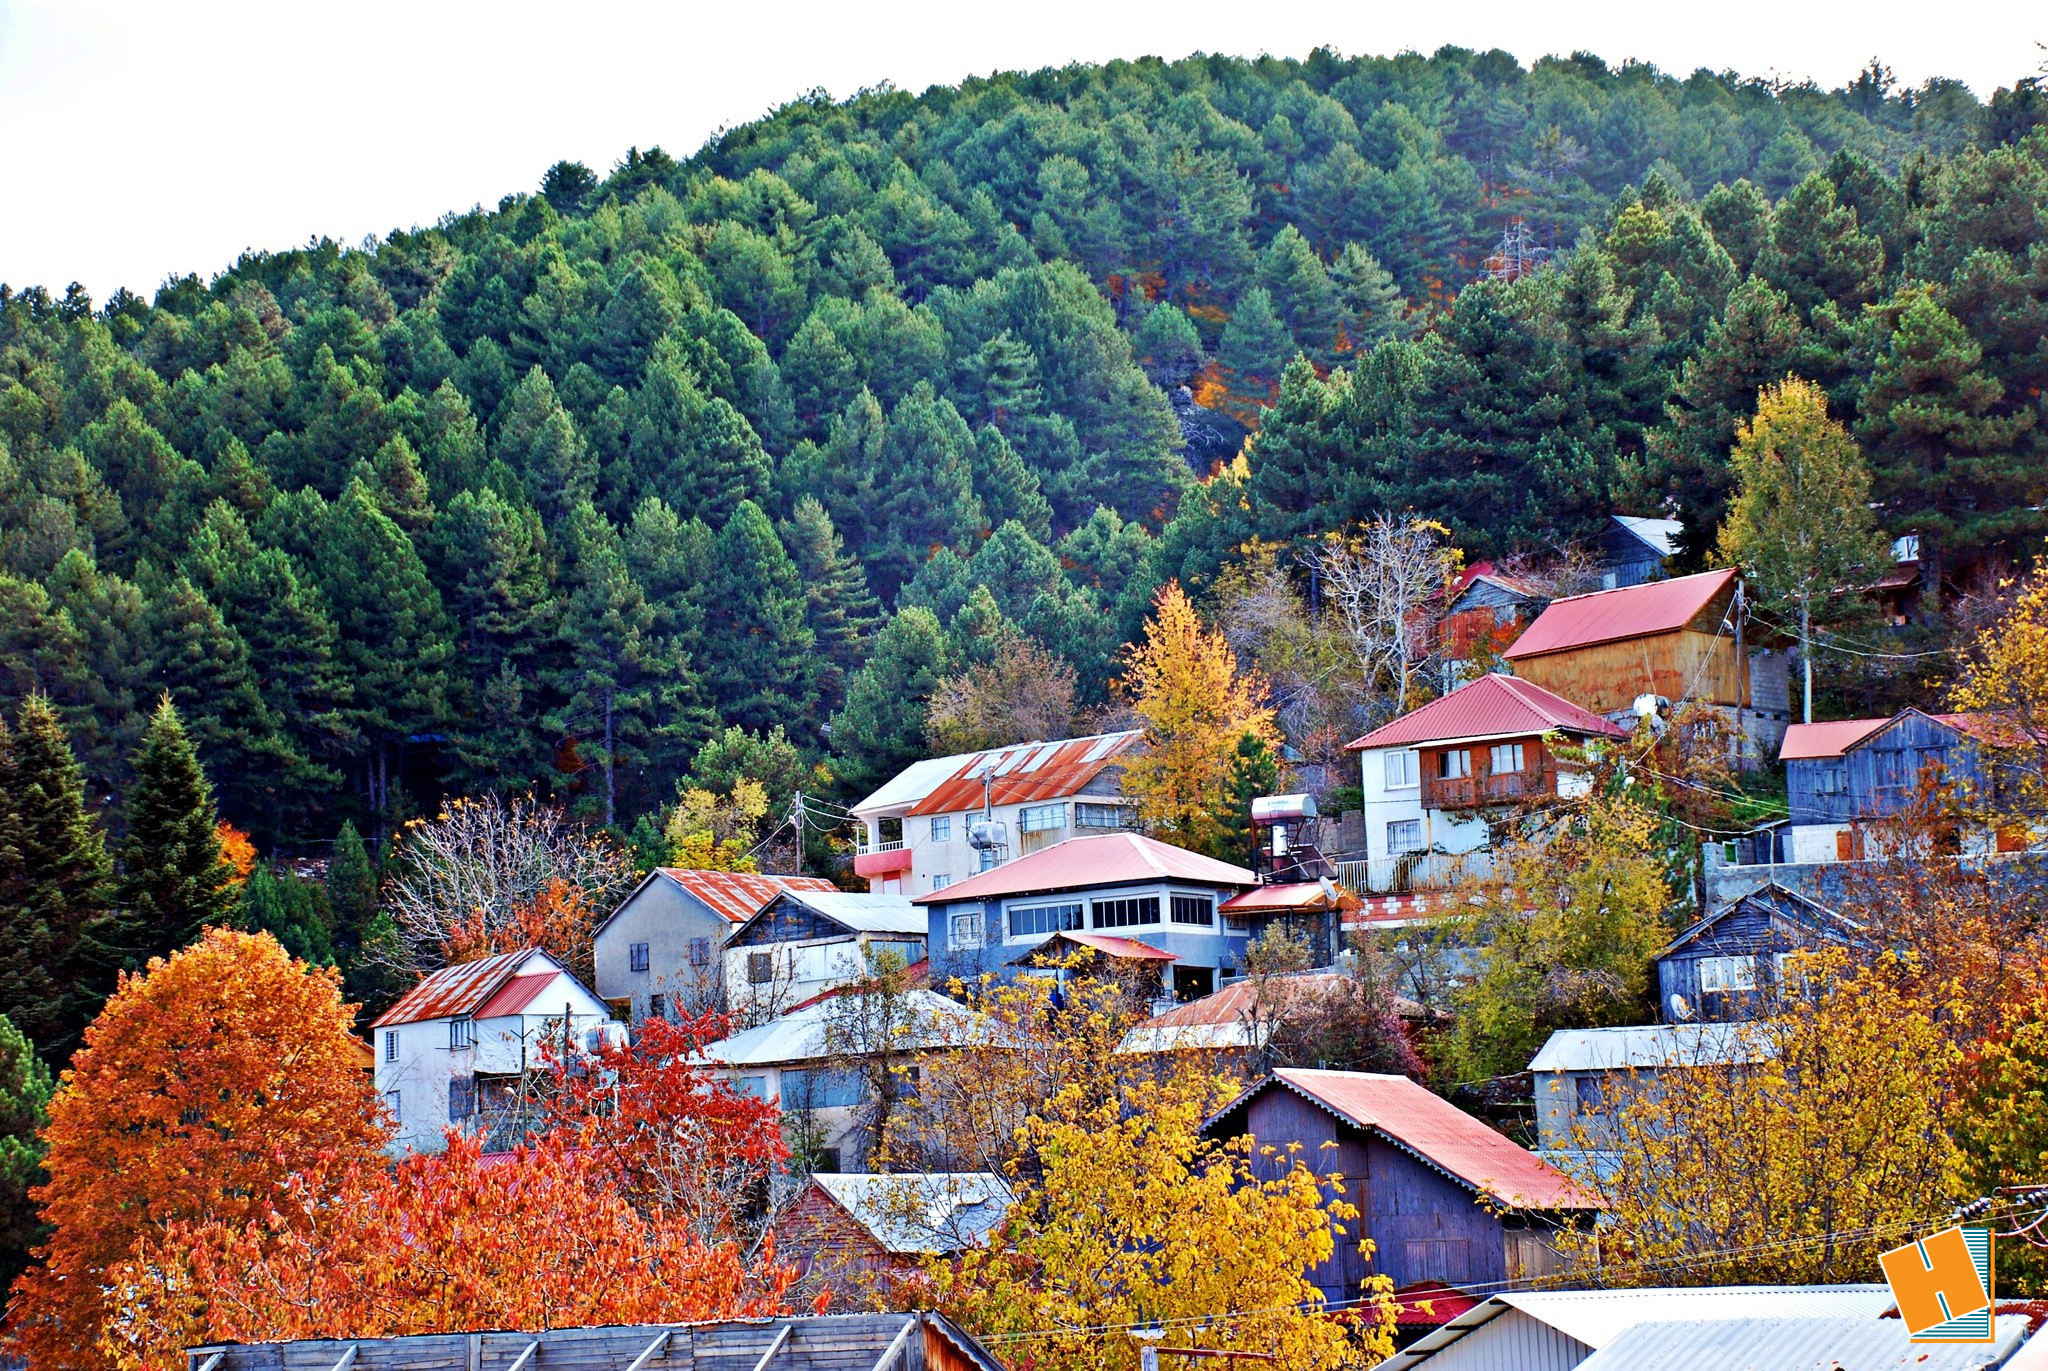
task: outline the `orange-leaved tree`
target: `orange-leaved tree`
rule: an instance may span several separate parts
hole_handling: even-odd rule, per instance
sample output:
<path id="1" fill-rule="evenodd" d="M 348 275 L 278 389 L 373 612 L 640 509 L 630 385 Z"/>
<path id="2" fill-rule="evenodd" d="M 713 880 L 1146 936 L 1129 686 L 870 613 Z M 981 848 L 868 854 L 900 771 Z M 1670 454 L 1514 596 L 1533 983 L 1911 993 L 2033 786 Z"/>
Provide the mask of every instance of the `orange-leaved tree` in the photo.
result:
<path id="1" fill-rule="evenodd" d="M 503 912 L 480 906 L 468 913 L 450 918 L 443 927 L 438 951 L 449 966 L 534 947 L 543 948 L 586 983 L 594 979 L 593 937 L 600 915 L 583 888 L 558 877 L 547 882 L 540 891 Z"/>
<path id="2" fill-rule="evenodd" d="M 116 1309 L 107 1273 L 181 1222 L 247 1221 L 286 1176 L 372 1162 L 386 1137 L 372 1086 L 359 1064 L 350 1008 L 342 1003 L 338 973 L 293 960 L 271 936 L 213 928 L 196 943 L 124 979 L 92 1025 L 49 1107 L 47 1182 L 32 1192 L 54 1233 L 14 1287 L 11 1340 L 39 1371 L 94 1371 L 111 1365 L 99 1336 Z"/>
<path id="3" fill-rule="evenodd" d="M 1169 581 L 1156 595 L 1143 642 L 1129 648 L 1119 688 L 1143 726 L 1146 747 L 1125 762 L 1124 789 L 1147 828 L 1184 845 L 1209 851 L 1220 843 L 1218 818 L 1228 802 L 1227 780 L 1241 740 L 1253 736 L 1277 751 L 1280 742 L 1263 677 L 1255 670 L 1241 671 L 1234 651 L 1222 635 L 1205 628 L 1178 582 Z"/>
<path id="4" fill-rule="evenodd" d="M 116 1371 L 163 1366 L 197 1329 L 204 1339 L 245 1341 L 504 1329 L 531 1331 L 612 1323 L 655 1323 L 759 1317 L 787 1312 L 783 1296 L 794 1274 L 767 1253 L 751 1265 L 735 1243 L 705 1243 L 685 1218 L 661 1210 L 643 1214 L 605 1177 L 603 1160 L 560 1133 L 509 1153 L 484 1154 L 481 1141 L 450 1131 L 445 1153 L 412 1155 L 393 1167 L 358 1164 L 329 1195 L 301 1178 L 274 1189 L 254 1219 L 179 1225 L 139 1250 L 115 1274 L 123 1317 L 107 1329 L 100 1350 Z"/>

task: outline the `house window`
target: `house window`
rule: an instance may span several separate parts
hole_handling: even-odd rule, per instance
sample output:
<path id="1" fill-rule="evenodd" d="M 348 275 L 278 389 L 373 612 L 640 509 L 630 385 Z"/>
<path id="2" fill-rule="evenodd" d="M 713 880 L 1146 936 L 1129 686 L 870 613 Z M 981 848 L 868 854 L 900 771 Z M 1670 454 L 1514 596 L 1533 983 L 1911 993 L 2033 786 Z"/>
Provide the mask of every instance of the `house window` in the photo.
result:
<path id="1" fill-rule="evenodd" d="M 946 816 L 935 816 L 930 819 L 929 834 L 930 840 L 935 843 L 951 841 L 951 815 Z"/>
<path id="2" fill-rule="evenodd" d="M 758 1076 L 742 1076 L 735 1084 L 736 1093 L 742 1096 L 755 1099 L 766 1099 L 766 1077 Z"/>
<path id="3" fill-rule="evenodd" d="M 1113 804 L 1082 802 L 1075 802 L 1073 821 L 1075 828 L 1114 830 L 1127 826 L 1129 812 L 1125 806 Z"/>
<path id="4" fill-rule="evenodd" d="M 747 962 L 748 982 L 753 985 L 764 985 L 772 982 L 774 978 L 773 957 L 771 953 L 763 952 L 748 953 Z"/>
<path id="5" fill-rule="evenodd" d="M 629 948 L 629 970 L 633 972 L 646 972 L 649 968 L 649 944 L 644 942 L 632 943 Z"/>
<path id="6" fill-rule="evenodd" d="M 1066 904 L 1013 907 L 1008 910 L 1009 937 L 1037 936 L 1084 928 L 1083 907 L 1079 902 Z"/>
<path id="7" fill-rule="evenodd" d="M 952 884 L 952 876 L 945 874 L 939 874 L 932 877 L 932 889 L 936 891 L 944 889 Z"/>
<path id="8" fill-rule="evenodd" d="M 1100 929 L 1160 924 L 1160 901 L 1155 896 L 1093 901 L 1094 928 Z"/>
<path id="9" fill-rule="evenodd" d="M 1439 775 L 1442 780 L 1469 778 L 1471 762 L 1469 749 L 1454 749 L 1439 754 Z"/>
<path id="10" fill-rule="evenodd" d="M 384 1036 L 384 1045 L 385 1049 L 384 1058 L 385 1062 L 394 1062 L 398 1060 L 398 1034 L 396 1030 L 388 1030 Z"/>
<path id="11" fill-rule="evenodd" d="M 1903 748 L 1874 749 L 1876 784 L 1881 788 L 1903 788 L 1912 783 L 1908 759 L 1910 754 Z"/>
<path id="12" fill-rule="evenodd" d="M 711 960 L 711 940 L 706 937 L 690 938 L 688 945 L 689 964 L 693 967 L 701 968 L 709 965 Z"/>
<path id="13" fill-rule="evenodd" d="M 1027 833 L 1062 829 L 1066 827 L 1066 805 L 1062 803 L 1020 807 L 1018 818 L 1019 833 Z"/>
<path id="14" fill-rule="evenodd" d="M 851 1070 L 810 1068 L 784 1069 L 781 1074 L 781 1098 L 785 1109 L 815 1109 L 857 1107 L 866 1101 L 865 1083 L 860 1072 Z"/>
<path id="15" fill-rule="evenodd" d="M 385 1092 L 383 1098 L 385 1107 L 392 1121 L 397 1122 L 402 1121 L 401 1092 L 397 1090 Z"/>
<path id="16" fill-rule="evenodd" d="M 1390 854 L 1398 855 L 1422 850 L 1423 845 L 1420 820 L 1389 821 L 1386 827 L 1387 847 Z"/>
<path id="17" fill-rule="evenodd" d="M 984 946 L 984 918 L 980 911 L 952 915 L 949 922 L 949 950 L 956 951 L 978 950 Z"/>
<path id="18" fill-rule="evenodd" d="M 649 1000 L 648 1017 L 652 1019 L 666 1021 L 668 1017 L 668 998 L 666 994 L 657 992 L 650 995 Z"/>
<path id="19" fill-rule="evenodd" d="M 1212 898 L 1175 894 L 1170 897 L 1170 921 L 1175 924 L 1205 927 L 1214 927 L 1214 903 Z"/>
<path id="20" fill-rule="evenodd" d="M 1491 773 L 1496 774 L 1509 774 L 1522 772 L 1524 768 L 1524 745 L 1519 742 L 1493 745 L 1491 749 Z"/>
<path id="21" fill-rule="evenodd" d="M 448 1101 L 448 1116 L 450 1122 L 462 1122 L 477 1113 L 477 1082 L 472 1078 L 451 1080 Z"/>
<path id="22" fill-rule="evenodd" d="M 841 1170 L 840 1151 L 835 1148 L 824 1148 L 817 1151 L 812 1169 L 813 1173 L 836 1174 Z"/>
<path id="23" fill-rule="evenodd" d="M 1385 788 L 1390 790 L 1413 788 L 1419 784 L 1418 755 L 1414 750 L 1402 749 L 1385 753 Z"/>
<path id="24" fill-rule="evenodd" d="M 1701 993 L 1750 991 L 1755 988 L 1756 961 L 1754 957 L 1703 957 L 1699 964 Z"/>
<path id="25" fill-rule="evenodd" d="M 1575 1078 L 1576 1109 L 1579 1114 L 1599 1114 L 1604 1108 L 1604 1078 L 1596 1074 L 1582 1074 Z"/>
<path id="26" fill-rule="evenodd" d="M 449 1045 L 451 1050 L 460 1050 L 473 1048 L 475 1044 L 474 1019 L 467 1017 L 461 1017 L 449 1020 Z"/>
<path id="27" fill-rule="evenodd" d="M 1814 790 L 1817 795 L 1839 795 L 1846 792 L 1846 766 L 1840 762 L 1817 767 L 1814 772 Z"/>

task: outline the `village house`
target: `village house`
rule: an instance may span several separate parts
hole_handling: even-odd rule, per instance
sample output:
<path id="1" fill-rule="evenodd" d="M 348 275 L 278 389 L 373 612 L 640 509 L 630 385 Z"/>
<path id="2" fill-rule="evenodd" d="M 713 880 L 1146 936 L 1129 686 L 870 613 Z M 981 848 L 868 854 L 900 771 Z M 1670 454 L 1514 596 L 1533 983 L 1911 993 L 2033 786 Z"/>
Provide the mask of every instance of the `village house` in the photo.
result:
<path id="1" fill-rule="evenodd" d="M 1927 786 L 1981 787 L 1986 779 L 1980 749 L 1998 746 L 1997 720 L 1982 714 L 1934 714 L 1909 707 L 1895 716 L 1789 726 L 1779 755 L 1786 768 L 1789 821 L 1785 829 L 1783 859 L 1793 863 L 1822 863 L 1878 855 L 1868 842 L 1872 823 L 1896 816 L 1912 807 Z M 1960 851 L 1977 853 L 2025 850 L 2031 837 L 2023 831 L 1995 833 L 1967 826 L 1957 835 Z"/>
<path id="2" fill-rule="evenodd" d="M 1437 655 L 1444 665 L 1447 685 L 1473 674 L 1474 663 L 1485 671 L 1546 606 L 1551 596 L 1536 585 L 1499 569 L 1494 562 L 1481 560 L 1463 569 L 1449 588 L 1437 630 Z"/>
<path id="3" fill-rule="evenodd" d="M 1003 1178 L 993 1172 L 882 1174 L 881 1173 L 812 1173 L 772 1225 L 778 1259 L 792 1264 L 809 1285 L 843 1289 L 849 1295 L 860 1293 L 869 1277 L 916 1272 L 923 1257 L 955 1255 L 981 1244 L 1007 1213 L 1013 1197 Z"/>
<path id="4" fill-rule="evenodd" d="M 888 954 L 904 967 L 925 960 L 927 917 L 900 894 L 848 893 L 827 886 L 824 890 L 791 888 L 778 893 L 760 911 L 733 929 L 723 950 L 727 1010 L 751 1019 L 777 1013 L 827 990 L 867 975 Z"/>
<path id="5" fill-rule="evenodd" d="M 1635 1091 L 1651 1088 L 1661 1073 L 1752 1060 L 1756 1046 L 1739 1023 L 1688 1023 L 1559 1030 L 1553 1033 L 1530 1063 L 1536 1104 L 1540 1156 L 1578 1175 L 1584 1167 L 1601 1168 L 1612 1154 L 1605 1145 L 1612 1140 L 1606 1117 Z"/>
<path id="6" fill-rule="evenodd" d="M 1240 916 L 1229 913 L 1231 897 L 1258 887 L 1255 872 L 1130 832 L 1070 839 L 913 900 L 929 912 L 929 944 L 938 975 L 972 977 L 983 973 L 1012 974 L 1056 934 L 1094 935 L 1094 949 L 1107 957 L 1143 962 L 1168 957 L 1173 965 L 1162 983 L 1178 999 L 1192 999 L 1212 992 L 1220 981 L 1238 973 L 1251 939 L 1281 913 L 1263 910 Z"/>
<path id="7" fill-rule="evenodd" d="M 916 762 L 850 809 L 862 826 L 854 869 L 875 892 L 927 895 L 1016 857 L 1025 856 L 1078 834 L 1114 832 L 1130 827 L 1133 813 L 1122 796 L 1120 759 L 1141 741 L 1141 732 L 1128 730 L 1073 739 L 1032 742 Z"/>
<path id="8" fill-rule="evenodd" d="M 1398 892 L 1456 879 L 1491 842 L 1490 813 L 1581 793 L 1588 781 L 1582 769 L 1558 756 L 1560 746 L 1576 748 L 1627 737 L 1622 728 L 1529 681 L 1489 673 L 1345 745 L 1359 754 L 1367 847 L 1361 888 L 1370 893 Z"/>
<path id="9" fill-rule="evenodd" d="M 965 1005 L 916 984 L 890 995 L 886 1006 L 864 1001 L 858 992 L 829 991 L 776 1018 L 703 1047 L 699 1057 L 710 1072 L 745 1095 L 778 1102 L 785 1117 L 785 1135 L 814 1171 L 835 1172 L 862 1164 L 872 1140 L 870 1126 L 875 1098 L 867 1065 L 878 1053 L 916 1055 L 965 1047 L 976 1030 L 977 1018 Z"/>
<path id="10" fill-rule="evenodd" d="M 834 891 L 833 882 L 821 878 L 660 867 L 649 873 L 593 932 L 594 980 L 598 994 L 633 1022 L 721 1008 L 724 1003 L 724 945 L 732 930 L 752 918 L 778 894 L 787 890 Z"/>
<path id="11" fill-rule="evenodd" d="M 1796 955 L 1854 943 L 1864 931 L 1844 916 L 1787 886 L 1772 882 L 1726 903 L 1679 934 L 1656 958 L 1660 1013 L 1667 1022 L 1717 1022 L 1754 1017 L 1761 1002 L 1784 987 L 1801 983 L 1792 962 Z"/>
<path id="12" fill-rule="evenodd" d="M 530 949 L 452 966 L 431 973 L 374 1022 L 371 1039 L 376 1052 L 375 1087 L 393 1121 L 392 1153 L 440 1152 L 448 1128 L 488 1132 L 513 1114 L 529 1077 L 554 1062 L 596 1050 L 602 1041 L 623 1039 L 625 1026 L 614 1022 L 605 1003 L 546 951 Z"/>
<path id="13" fill-rule="evenodd" d="M 1618 515 L 1611 515 L 1599 538 L 1598 564 L 1603 589 L 1627 588 L 1661 578 L 1668 561 L 1678 551 L 1678 540 L 1683 531 L 1682 522 L 1672 519 Z"/>
<path id="14" fill-rule="evenodd" d="M 1750 622 L 1737 601 L 1742 589 L 1736 570 L 1726 569 L 1553 600 L 1504 655 L 1514 674 L 1592 712 L 1631 725 L 1643 710 L 1699 703 L 1723 715 L 1747 759 L 1768 756 L 1779 746 L 1791 717 L 1789 654 L 1768 642 L 1761 627 Z"/>
<path id="15" fill-rule="evenodd" d="M 1342 1176 L 1345 1198 L 1361 1211 L 1334 1256 L 1310 1272 L 1310 1280 L 1331 1300 L 1353 1298 L 1367 1275 L 1388 1275 L 1397 1292 L 1430 1283 L 1442 1286 L 1486 1286 L 1544 1276 L 1558 1268 L 1552 1235 L 1560 1226 L 1589 1223 L 1599 1202 L 1566 1176 L 1491 1128 L 1403 1075 L 1281 1068 L 1252 1087 L 1208 1121 L 1204 1131 L 1216 1139 L 1250 1135 L 1261 1148 L 1280 1149 L 1264 1167 L 1291 1165 L 1290 1144 L 1314 1171 Z M 1358 1239 L 1372 1240 L 1371 1255 L 1359 1251 Z"/>

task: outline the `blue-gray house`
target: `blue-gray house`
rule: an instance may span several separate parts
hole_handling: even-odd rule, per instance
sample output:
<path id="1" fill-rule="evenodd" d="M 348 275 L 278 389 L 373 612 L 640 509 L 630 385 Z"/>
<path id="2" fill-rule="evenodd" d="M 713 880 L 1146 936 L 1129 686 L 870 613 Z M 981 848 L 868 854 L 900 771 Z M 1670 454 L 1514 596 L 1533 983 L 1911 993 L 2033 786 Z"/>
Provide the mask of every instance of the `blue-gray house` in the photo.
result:
<path id="1" fill-rule="evenodd" d="M 1968 786 L 1983 781 L 1979 748 L 1996 745 L 1996 721 L 1983 714 L 1934 714 L 1911 707 L 1892 717 L 1789 725 L 1780 753 L 1787 775 L 1789 819 L 1785 858 L 1796 863 L 1848 860 L 1863 855 L 1861 825 L 1898 814 L 1911 804 L 1925 782 Z"/>
<path id="2" fill-rule="evenodd" d="M 1772 882 L 1723 906 L 1679 934 L 1656 958 L 1660 1013 L 1665 1022 L 1724 1022 L 1752 1017 L 1759 1002 L 1785 979 L 1788 956 L 1832 946 L 1847 946 L 1859 938 L 1862 928 L 1838 913 L 1785 886 Z"/>
<path id="3" fill-rule="evenodd" d="M 935 984 L 953 976 L 1010 975 L 1055 934 L 1083 934 L 1075 943 L 1102 955 L 1164 964 L 1161 986 L 1183 1000 L 1207 995 L 1239 970 L 1252 937 L 1288 911 L 1262 909 L 1245 916 L 1222 908 L 1234 896 L 1260 884 L 1255 872 L 1127 831 L 1069 839 L 913 899 L 929 913 L 928 941 Z"/>

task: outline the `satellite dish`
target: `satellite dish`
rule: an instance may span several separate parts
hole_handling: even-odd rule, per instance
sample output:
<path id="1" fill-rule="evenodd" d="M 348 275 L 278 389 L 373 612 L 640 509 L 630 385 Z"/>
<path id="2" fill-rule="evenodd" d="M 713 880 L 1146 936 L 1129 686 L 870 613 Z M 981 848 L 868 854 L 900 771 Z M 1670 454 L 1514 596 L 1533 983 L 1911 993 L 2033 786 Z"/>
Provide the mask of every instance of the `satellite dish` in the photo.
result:
<path id="1" fill-rule="evenodd" d="M 1690 1022 L 1693 1018 L 1693 1011 L 1685 997 L 1681 994 L 1674 992 L 1669 998 L 1669 1004 L 1671 1021 L 1677 1023 Z"/>

